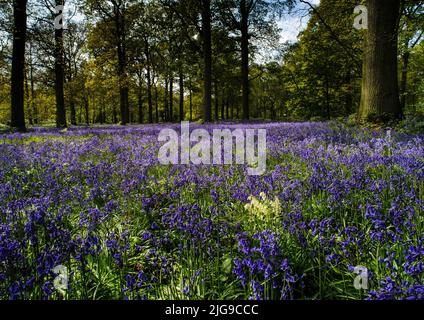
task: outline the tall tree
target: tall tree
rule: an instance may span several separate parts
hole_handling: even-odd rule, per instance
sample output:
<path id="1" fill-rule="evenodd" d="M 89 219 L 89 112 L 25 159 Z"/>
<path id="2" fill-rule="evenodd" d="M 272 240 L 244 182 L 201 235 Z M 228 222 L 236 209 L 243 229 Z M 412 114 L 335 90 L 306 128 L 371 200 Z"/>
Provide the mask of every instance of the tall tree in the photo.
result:
<path id="1" fill-rule="evenodd" d="M 240 21 L 241 41 L 241 67 L 242 89 L 242 101 L 243 119 L 248 120 L 250 116 L 249 103 L 249 95 L 250 91 L 249 80 L 249 16 L 253 9 L 256 1 L 252 0 L 241 0 L 239 5 L 239 9 L 241 17 Z"/>
<path id="2" fill-rule="evenodd" d="M 185 116 L 184 111 L 184 76 L 183 72 L 182 67 L 180 67 L 179 74 L 179 118 L 180 122 L 184 121 Z"/>
<path id="3" fill-rule="evenodd" d="M 405 3 L 405 0 L 402 4 L 403 10 L 403 16 L 400 29 L 400 52 L 402 65 L 401 66 L 400 95 L 401 111 L 403 116 L 405 112 L 408 93 L 408 72 L 412 50 L 416 47 L 424 37 L 424 4 L 412 2 Z"/>
<path id="4" fill-rule="evenodd" d="M 32 44 L 30 41 L 29 46 L 28 62 L 29 68 L 29 73 L 30 89 L 31 93 L 30 104 L 30 112 L 32 120 L 34 124 L 38 124 L 38 114 L 37 107 L 35 103 L 35 96 L 34 75 L 34 68 L 33 57 L 32 48 Z"/>
<path id="5" fill-rule="evenodd" d="M 121 124 L 126 125 L 129 121 L 129 83 L 128 68 L 127 41 L 128 31 L 130 28 L 127 19 L 127 11 L 129 6 L 133 0 L 85 0 L 90 5 L 86 10 L 86 14 L 94 14 L 102 19 L 104 23 L 103 25 L 107 30 L 102 30 L 103 33 L 112 32 L 113 36 L 113 43 L 115 47 L 117 59 L 117 72 L 119 79 L 120 110 L 121 116 Z"/>
<path id="6" fill-rule="evenodd" d="M 176 16 L 181 21 L 180 36 L 175 40 L 180 40 L 184 36 L 187 43 L 196 48 L 201 54 L 203 96 L 202 109 L 202 119 L 207 122 L 212 121 L 212 71 L 213 67 L 212 56 L 212 28 L 213 20 L 212 9 L 217 1 L 207 0 L 161 0 Z M 197 44 L 198 38 L 201 42 L 200 46 Z"/>
<path id="7" fill-rule="evenodd" d="M 292 116 L 302 118 L 328 119 L 337 116 L 348 116 L 355 112 L 359 106 L 360 98 L 359 93 L 362 63 L 362 50 L 361 46 L 363 39 L 363 32 L 354 32 L 352 25 L 353 21 L 352 14 L 357 4 L 350 0 L 321 0 L 318 6 L 306 1 L 302 1 L 312 14 L 305 30 L 300 33 L 298 43 L 284 47 L 283 79 L 285 84 L 283 89 L 288 89 L 286 106 L 288 113 Z M 263 96 L 265 100 L 277 93 L 265 90 Z"/>
<path id="8" fill-rule="evenodd" d="M 204 92 L 203 99 L 203 115 L 204 121 L 209 122 L 212 120 L 212 55 L 212 40 L 211 17 L 211 0 L 201 0 L 202 33 L 203 49 L 203 79 L 204 83 L 203 88 Z"/>
<path id="9" fill-rule="evenodd" d="M 11 127 L 18 129 L 20 131 L 26 131 L 24 111 L 24 85 L 25 63 L 25 44 L 26 40 L 27 18 L 26 7 L 27 9 L 27 0 L 14 0 L 13 5 L 14 18 L 13 39 L 12 73 L 11 82 Z"/>
<path id="10" fill-rule="evenodd" d="M 65 70 L 65 91 L 70 113 L 70 121 L 72 125 L 77 125 L 77 111 L 76 107 L 79 88 L 78 87 L 78 79 L 84 59 L 84 55 L 82 51 L 87 34 L 86 26 L 82 23 L 68 22 L 64 39 L 64 48 Z"/>
<path id="11" fill-rule="evenodd" d="M 145 48 L 146 68 L 147 87 L 148 101 L 148 113 L 149 123 L 153 123 L 153 108 L 152 95 L 151 64 L 151 58 L 149 42 L 146 36 L 145 43 Z"/>
<path id="12" fill-rule="evenodd" d="M 247 121 L 250 117 L 249 95 L 250 93 L 249 68 L 249 63 L 251 56 L 249 48 L 252 37 L 260 35 L 262 36 L 275 34 L 274 19 L 276 14 L 281 15 L 286 8 L 290 8 L 294 1 L 292 0 L 220 0 L 221 11 L 224 22 L 240 33 L 241 69 L 242 97 L 242 118 Z"/>
<path id="13" fill-rule="evenodd" d="M 64 68 L 64 36 L 63 21 L 62 20 L 60 26 L 55 26 L 55 47 L 54 51 L 55 63 L 55 84 L 56 106 L 56 126 L 59 128 L 64 128 L 67 126 L 66 117 L 65 103 L 64 96 L 64 75 L 65 77 Z M 60 6 L 64 6 L 65 0 L 55 0 L 56 7 Z"/>
<path id="14" fill-rule="evenodd" d="M 368 14 L 368 27 L 366 34 L 365 48 L 363 62 L 363 72 L 361 102 L 358 114 L 358 122 L 370 120 L 386 121 L 390 119 L 398 119 L 401 115 L 401 108 L 399 96 L 398 73 L 398 29 L 400 14 L 400 8 L 401 0 L 388 0 L 384 1 L 376 0 L 367 0 Z"/>

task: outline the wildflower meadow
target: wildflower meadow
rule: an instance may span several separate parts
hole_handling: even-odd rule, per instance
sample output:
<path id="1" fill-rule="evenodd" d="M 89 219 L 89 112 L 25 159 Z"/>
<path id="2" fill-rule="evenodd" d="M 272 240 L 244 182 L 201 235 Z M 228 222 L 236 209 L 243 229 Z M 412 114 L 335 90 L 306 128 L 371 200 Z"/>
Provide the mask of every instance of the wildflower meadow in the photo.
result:
<path id="1" fill-rule="evenodd" d="M 337 122 L 307 123 L 226 123 L 225 128 L 254 128 L 267 130 L 267 171 L 261 176 L 247 175 L 247 165 L 160 165 L 157 156 L 160 145 L 156 137 L 165 125 L 77 128 L 65 130 L 39 128 L 27 133 L 5 133 L 0 136 L 0 299 L 219 299 L 424 299 L 424 136 L 400 133 L 390 130 L 374 130 L 347 126 Z M 357 265 L 368 270 L 360 288 L 354 285 Z M 224 125 L 193 125 L 211 131 Z M 172 125 L 177 132 L 180 126 Z"/>

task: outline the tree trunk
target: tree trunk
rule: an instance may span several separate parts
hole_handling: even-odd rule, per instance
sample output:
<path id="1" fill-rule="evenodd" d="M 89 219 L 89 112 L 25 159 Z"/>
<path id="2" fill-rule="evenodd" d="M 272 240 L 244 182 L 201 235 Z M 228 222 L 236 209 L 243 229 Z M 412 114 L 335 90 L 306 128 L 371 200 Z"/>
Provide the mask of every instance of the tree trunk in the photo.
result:
<path id="1" fill-rule="evenodd" d="M 129 120 L 128 99 L 128 89 L 125 84 L 122 83 L 126 82 L 126 78 L 123 74 L 118 78 L 120 78 L 119 82 L 120 89 L 119 87 L 120 93 L 120 104 L 121 120 L 121 124 L 124 125 L 128 124 Z"/>
<path id="2" fill-rule="evenodd" d="M 149 119 L 149 123 L 153 123 L 153 110 L 152 91 L 152 85 L 151 80 L 150 67 L 148 67 L 147 76 L 147 89 L 148 101 Z"/>
<path id="3" fill-rule="evenodd" d="M 190 111 L 189 109 L 190 115 L 190 122 L 193 121 L 193 109 L 192 92 L 191 84 L 190 82 L 189 98 L 189 107 Z"/>
<path id="4" fill-rule="evenodd" d="M 87 96 L 84 96 L 84 101 L 85 115 L 87 127 L 89 124 L 89 101 Z"/>
<path id="5" fill-rule="evenodd" d="M 212 51 L 211 28 L 211 0 L 202 0 L 202 28 L 203 50 L 204 68 L 204 72 L 203 76 L 204 78 L 203 107 L 203 117 L 205 122 L 211 122 L 212 94 Z"/>
<path id="6" fill-rule="evenodd" d="M 147 85 L 148 105 L 148 117 L 149 123 L 153 123 L 153 112 L 152 91 L 152 86 L 151 73 L 150 52 L 150 48 L 147 39 L 145 41 L 145 54 L 146 58 L 147 78 Z"/>
<path id="7" fill-rule="evenodd" d="M 14 0 L 13 5 L 14 17 L 13 40 L 12 67 L 11 86 L 11 127 L 18 129 L 20 131 L 26 131 L 24 108 L 24 83 L 25 61 L 25 50 L 27 13 L 26 15 L 27 0 Z"/>
<path id="8" fill-rule="evenodd" d="M 105 104 L 105 102 L 104 95 L 101 100 L 100 111 L 99 109 L 98 121 L 96 121 L 101 123 L 99 124 L 103 124 L 104 122 L 104 116 L 103 107 Z"/>
<path id="9" fill-rule="evenodd" d="M 37 108 L 35 102 L 35 93 L 34 82 L 33 69 L 34 69 L 32 57 L 32 46 L 31 42 L 29 47 L 30 51 L 29 53 L 30 57 L 30 73 L 31 101 L 31 112 L 33 119 L 34 124 L 38 124 L 38 115 Z"/>
<path id="10" fill-rule="evenodd" d="M 119 87 L 120 93 L 120 101 L 121 123 L 122 125 L 126 125 L 129 121 L 129 91 L 128 86 L 127 63 L 127 58 L 125 42 L 125 18 L 120 5 L 116 4 L 114 8 L 115 13 L 115 22 L 117 46 L 118 66 Z"/>
<path id="11" fill-rule="evenodd" d="M 84 105 L 80 104 L 79 105 L 79 110 L 78 119 L 79 121 L 77 122 L 82 123 L 82 116 L 83 112 L 82 108 L 83 108 L 82 106 Z"/>
<path id="12" fill-rule="evenodd" d="M 97 119 L 96 120 L 97 108 L 97 101 L 94 99 L 92 99 L 92 105 L 91 103 L 92 108 L 90 109 L 92 109 L 91 114 L 91 121 L 94 125 L 96 123 Z"/>
<path id="13" fill-rule="evenodd" d="M 170 118 L 168 104 L 168 80 L 166 77 L 165 81 L 164 96 L 164 109 L 166 121 L 170 121 Z"/>
<path id="14" fill-rule="evenodd" d="M 402 56 L 402 72 L 400 88 L 400 93 L 401 97 L 400 101 L 401 109 L 401 115 L 404 116 L 406 107 L 407 91 L 408 70 L 409 61 L 410 53 L 407 51 L 405 51 Z"/>
<path id="15" fill-rule="evenodd" d="M 225 111 L 225 96 L 223 93 L 221 101 L 221 119 L 224 120 L 225 120 L 225 113 L 224 115 Z"/>
<path id="16" fill-rule="evenodd" d="M 156 123 L 159 123 L 160 119 L 159 121 L 159 117 L 158 100 L 158 91 L 157 84 L 156 82 L 154 86 L 155 96 L 155 117 Z"/>
<path id="17" fill-rule="evenodd" d="M 138 123 L 141 124 L 144 122 L 143 106 L 142 97 L 142 82 L 140 77 L 139 82 L 139 83 L 137 95 L 138 113 Z"/>
<path id="18" fill-rule="evenodd" d="M 241 61 L 242 89 L 242 100 L 243 120 L 249 120 L 250 115 L 249 112 L 249 75 L 249 27 L 248 25 L 249 9 L 246 5 L 246 0 L 241 0 L 240 4 L 241 22 L 241 53 L 242 57 Z"/>
<path id="19" fill-rule="evenodd" d="M 71 125 L 77 125 L 76 116 L 75 96 L 75 95 L 72 83 L 73 76 L 72 75 L 71 67 L 69 65 L 69 72 L 68 81 L 70 89 L 69 90 L 69 99 L 70 113 L 70 117 Z"/>
<path id="20" fill-rule="evenodd" d="M 218 122 L 219 120 L 219 108 L 218 91 L 218 83 L 216 79 L 214 83 L 215 87 L 214 89 L 215 93 L 215 97 L 214 102 L 215 106 L 214 115 L 215 121 Z"/>
<path id="21" fill-rule="evenodd" d="M 171 77 L 169 83 L 169 107 L 170 121 L 172 122 L 174 121 L 173 112 L 173 84 L 174 80 L 172 76 Z"/>
<path id="22" fill-rule="evenodd" d="M 63 25 L 62 28 L 56 28 L 55 31 L 55 86 L 56 108 L 56 128 L 67 128 L 66 118 L 66 114 L 64 98 L 64 48 L 63 29 Z M 56 0 L 56 5 L 63 5 L 63 0 Z"/>
<path id="23" fill-rule="evenodd" d="M 73 125 L 77 125 L 76 116 L 75 100 L 73 94 L 73 92 L 71 92 L 70 95 L 70 102 L 69 100 L 70 106 L 70 116 L 71 124 Z"/>
<path id="24" fill-rule="evenodd" d="M 326 104 L 326 108 L 327 120 L 331 120 L 330 102 L 329 84 L 329 80 L 327 74 L 325 77 L 325 88 Z"/>
<path id="25" fill-rule="evenodd" d="M 180 122 L 184 121 L 185 116 L 184 113 L 184 76 L 182 70 L 180 70 L 179 75 L 179 114 Z"/>
<path id="26" fill-rule="evenodd" d="M 401 109 L 399 97 L 397 58 L 397 30 L 400 11 L 400 0 L 368 0 L 367 4 L 368 8 L 368 23 L 367 38 L 365 48 L 363 64 L 363 72 L 361 102 L 358 114 L 358 121 L 361 122 L 370 120 L 381 121 L 386 121 L 392 119 L 398 119 L 401 115 Z"/>
<path id="27" fill-rule="evenodd" d="M 118 113 L 116 109 L 115 104 L 113 104 L 112 111 L 112 122 L 115 124 L 119 123 L 118 122 Z"/>
<path id="28" fill-rule="evenodd" d="M 276 119 L 276 113 L 275 102 L 272 102 L 271 104 L 270 115 L 271 121 L 275 121 Z"/>
<path id="29" fill-rule="evenodd" d="M 24 88 L 25 92 L 26 108 L 27 111 L 29 124 L 32 126 L 33 124 L 33 119 L 31 110 L 30 105 L 30 97 L 28 79 L 28 74 L 27 76 L 28 71 L 27 70 L 28 66 L 26 66 L 24 73 Z"/>

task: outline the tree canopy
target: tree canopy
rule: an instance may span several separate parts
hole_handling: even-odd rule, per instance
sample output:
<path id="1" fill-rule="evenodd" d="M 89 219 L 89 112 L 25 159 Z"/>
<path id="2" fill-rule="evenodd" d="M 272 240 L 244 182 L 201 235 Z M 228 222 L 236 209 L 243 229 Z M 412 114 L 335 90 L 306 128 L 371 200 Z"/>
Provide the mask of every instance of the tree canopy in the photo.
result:
<path id="1" fill-rule="evenodd" d="M 381 1 L 370 0 L 363 2 L 368 8 L 369 29 L 357 31 L 354 27 L 356 0 L 321 0 L 319 4 L 310 1 L 222 0 L 54 0 L 5 0 L 0 6 L 0 122 L 22 130 L 31 125 L 54 123 L 59 126 L 100 123 L 153 123 L 189 120 L 215 121 L 245 119 L 284 120 L 324 120 L 356 114 L 358 121 L 382 121 L 423 113 L 422 51 L 423 47 L 423 1 L 394 0 L 381 11 Z M 281 43 L 279 25 L 285 18 L 305 15 L 310 16 L 306 28 L 300 31 L 296 42 Z M 54 21 L 61 12 L 57 11 L 57 5 L 63 5 L 63 28 L 55 28 Z"/>

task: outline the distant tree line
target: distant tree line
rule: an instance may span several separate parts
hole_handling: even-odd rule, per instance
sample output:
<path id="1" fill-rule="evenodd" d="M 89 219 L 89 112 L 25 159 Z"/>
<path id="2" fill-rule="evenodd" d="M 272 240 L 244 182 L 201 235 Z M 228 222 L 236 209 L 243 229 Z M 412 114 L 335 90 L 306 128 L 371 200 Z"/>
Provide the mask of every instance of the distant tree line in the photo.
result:
<path id="1" fill-rule="evenodd" d="M 5 0 L 0 6 L 0 122 L 8 122 L 14 128 L 25 132 L 27 125 L 53 123 L 61 129 L 71 125 L 99 123 L 153 123 L 189 120 L 216 121 L 242 119 L 290 120 L 331 119 L 355 114 L 358 122 L 385 122 L 422 112 L 424 103 L 423 60 L 423 1 L 393 0 L 364 0 L 368 10 L 368 30 L 353 29 L 354 9 L 359 3 L 355 0 L 322 0 L 318 6 L 303 0 L 71 0 L 25 0 Z M 278 20 L 299 9 L 300 4 L 309 11 L 310 19 L 306 29 L 300 33 L 296 43 L 279 44 Z M 64 5 L 62 28 L 55 28 L 54 23 L 60 13 L 56 9 Z"/>

